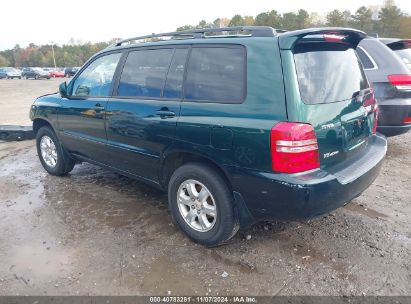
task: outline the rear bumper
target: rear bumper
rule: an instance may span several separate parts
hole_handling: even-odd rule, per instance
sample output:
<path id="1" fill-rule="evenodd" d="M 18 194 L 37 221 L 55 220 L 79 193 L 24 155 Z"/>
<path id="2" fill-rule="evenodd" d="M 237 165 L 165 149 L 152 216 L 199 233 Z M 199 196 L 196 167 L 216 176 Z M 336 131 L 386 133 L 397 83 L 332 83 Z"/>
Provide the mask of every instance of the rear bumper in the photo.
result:
<path id="1" fill-rule="evenodd" d="M 399 135 L 403 134 L 411 130 L 411 124 L 406 124 L 399 126 L 378 126 L 377 131 L 383 134 L 388 137 Z"/>
<path id="2" fill-rule="evenodd" d="M 316 170 L 301 174 L 279 174 L 229 168 L 231 174 L 234 191 L 240 194 L 242 200 L 251 215 L 252 220 L 269 219 L 290 220 L 314 217 L 335 210 L 361 194 L 376 178 L 380 170 L 387 148 L 387 142 L 384 136 L 375 134 L 364 151 L 356 160 L 350 160 L 350 164 L 343 164 L 330 170 Z"/>
<path id="3" fill-rule="evenodd" d="M 379 102 L 379 114 L 377 131 L 387 136 L 392 136 L 399 135 L 405 133 L 411 129 L 411 124 L 409 123 L 407 124 L 403 122 L 406 117 L 411 117 L 411 99 L 392 99 L 390 100 L 386 100 Z"/>

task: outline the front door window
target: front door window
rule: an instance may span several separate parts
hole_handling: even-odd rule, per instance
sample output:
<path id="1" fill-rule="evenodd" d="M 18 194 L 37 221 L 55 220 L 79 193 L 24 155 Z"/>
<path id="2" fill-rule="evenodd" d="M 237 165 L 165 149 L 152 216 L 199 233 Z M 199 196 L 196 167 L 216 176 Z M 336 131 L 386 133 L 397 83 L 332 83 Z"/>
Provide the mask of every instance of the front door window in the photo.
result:
<path id="1" fill-rule="evenodd" d="M 72 92 L 72 96 L 91 97 L 100 97 L 109 95 L 113 78 L 116 68 L 121 56 L 121 53 L 115 53 L 100 57 L 91 63 L 79 76 L 74 83 Z"/>

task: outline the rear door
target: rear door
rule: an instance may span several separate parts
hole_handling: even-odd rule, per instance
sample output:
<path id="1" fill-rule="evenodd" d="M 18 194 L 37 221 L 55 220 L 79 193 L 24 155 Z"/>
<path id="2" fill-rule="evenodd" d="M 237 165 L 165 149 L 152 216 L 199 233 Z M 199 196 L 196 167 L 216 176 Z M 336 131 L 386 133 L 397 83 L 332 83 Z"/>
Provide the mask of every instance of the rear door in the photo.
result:
<path id="1" fill-rule="evenodd" d="M 289 81 L 285 83 L 286 89 L 290 92 L 287 96 L 287 107 L 289 120 L 310 123 L 314 128 L 318 139 L 321 167 L 325 168 L 352 157 L 361 152 L 367 145 L 368 139 L 373 133 L 375 110 L 373 94 L 354 49 L 359 41 L 358 37 L 350 37 L 351 33 L 345 31 L 340 33 L 334 30 L 330 33 L 309 33 L 297 38 L 289 49 L 282 49 L 283 67 L 290 72 L 285 73 Z"/>
<path id="2" fill-rule="evenodd" d="M 176 126 L 180 111 L 184 72 L 188 50 L 187 46 L 168 47 L 142 48 L 130 50 L 125 61 L 123 69 L 119 76 L 113 98 L 108 102 L 106 117 L 106 126 L 109 150 L 112 155 L 111 164 L 119 169 L 157 183 L 160 158 L 165 149 L 171 146 L 174 140 Z"/>

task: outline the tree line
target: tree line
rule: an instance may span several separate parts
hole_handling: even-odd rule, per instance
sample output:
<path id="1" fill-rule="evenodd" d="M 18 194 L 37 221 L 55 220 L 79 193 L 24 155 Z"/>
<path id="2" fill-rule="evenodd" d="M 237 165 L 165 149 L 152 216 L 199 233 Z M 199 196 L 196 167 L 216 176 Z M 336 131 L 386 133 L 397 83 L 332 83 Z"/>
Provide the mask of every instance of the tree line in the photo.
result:
<path id="1" fill-rule="evenodd" d="M 407 38 L 411 38 L 411 16 L 396 6 L 394 0 L 386 0 L 383 6 L 360 7 L 353 13 L 348 10 L 341 11 L 336 9 L 327 13 L 325 17 L 315 13 L 309 13 L 303 9 L 298 10 L 298 12 L 289 12 L 281 14 L 275 10 L 266 12 L 262 12 L 255 16 L 249 16 L 235 15 L 231 18 L 218 18 L 212 22 L 202 20 L 196 25 L 185 25 L 177 28 L 177 31 L 199 28 L 208 28 L 234 26 L 249 26 L 253 25 L 260 26 L 270 26 L 278 29 L 293 30 L 311 27 L 321 27 L 325 26 L 344 27 L 350 27 L 362 30 L 368 33 L 378 33 L 380 37 Z M 29 67 L 49 67 L 54 66 L 52 45 L 44 45 L 38 46 L 32 43 L 27 48 L 21 48 L 18 44 L 12 49 L 0 51 L 0 66 Z M 92 55 L 116 41 L 118 39 L 112 39 L 107 42 L 74 44 L 73 42 L 62 46 L 54 45 L 55 58 L 57 66 L 63 67 L 68 66 L 80 66 Z"/>
<path id="2" fill-rule="evenodd" d="M 88 43 L 76 45 L 74 44 L 69 44 L 60 46 L 48 44 L 39 46 L 32 43 L 26 48 L 21 48 L 18 44 L 12 49 L 5 50 L 0 52 L 0 66 L 25 67 L 54 67 L 53 54 L 53 48 L 55 54 L 56 66 L 63 67 L 80 66 L 95 53 L 107 47 L 110 43 L 104 42 L 98 43 Z"/>
<path id="3" fill-rule="evenodd" d="M 254 17 L 250 16 L 235 15 L 231 19 L 225 18 L 218 18 L 212 22 L 202 20 L 196 25 L 185 25 L 178 28 L 177 31 L 199 28 L 206 28 L 234 26 L 270 26 L 277 29 L 294 30 L 311 27 L 322 27 L 326 26 L 337 27 L 350 27 L 358 29 L 370 34 L 375 32 L 381 37 L 404 38 L 411 38 L 411 17 L 396 6 L 393 0 L 386 0 L 383 7 L 375 6 L 366 7 L 362 6 L 352 13 L 348 10 L 341 11 L 336 9 L 327 13 L 324 18 L 317 13 L 309 13 L 303 9 L 298 10 L 298 12 L 289 12 L 281 14 L 275 10 L 261 13 Z"/>

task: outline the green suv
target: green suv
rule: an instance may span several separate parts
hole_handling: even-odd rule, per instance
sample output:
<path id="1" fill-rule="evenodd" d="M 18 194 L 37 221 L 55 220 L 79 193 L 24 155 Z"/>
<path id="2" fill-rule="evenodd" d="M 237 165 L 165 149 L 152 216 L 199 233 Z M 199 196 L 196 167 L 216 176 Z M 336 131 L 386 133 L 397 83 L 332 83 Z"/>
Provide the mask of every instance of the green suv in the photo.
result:
<path id="1" fill-rule="evenodd" d="M 345 204 L 362 193 L 378 175 L 386 150 L 386 139 L 375 132 L 378 108 L 372 91 L 354 50 L 366 34 L 356 30 L 340 28 L 308 29 L 283 33 L 268 27 L 236 27 L 231 28 L 205 29 L 137 37 L 121 41 L 96 54 L 86 63 L 69 83 L 60 85 L 59 93 L 38 97 L 32 106 L 31 111 L 39 158 L 46 171 L 53 175 L 64 175 L 71 171 L 77 161 L 89 162 L 137 179 L 168 192 L 169 206 L 174 221 L 189 238 L 203 245 L 214 246 L 229 240 L 239 229 L 263 219 L 288 220 L 313 217 L 329 212 Z"/>

